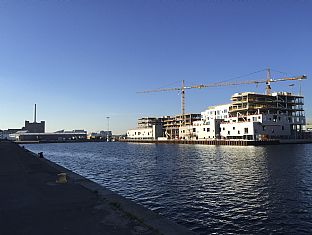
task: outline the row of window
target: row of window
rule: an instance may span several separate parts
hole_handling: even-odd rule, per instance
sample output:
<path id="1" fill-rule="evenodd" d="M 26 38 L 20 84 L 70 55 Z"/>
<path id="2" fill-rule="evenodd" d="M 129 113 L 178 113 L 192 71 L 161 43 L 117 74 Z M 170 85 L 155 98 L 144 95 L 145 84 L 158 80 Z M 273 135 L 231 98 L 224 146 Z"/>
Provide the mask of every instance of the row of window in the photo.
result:
<path id="1" fill-rule="evenodd" d="M 136 133 L 132 134 L 132 136 L 138 135 L 145 134 L 145 131 L 144 133 L 138 132 L 134 132 Z M 147 135 L 150 135 L 150 132 L 148 132 Z M 129 135 L 130 135 L 130 132 L 126 133 Z"/>
<path id="2" fill-rule="evenodd" d="M 244 134 L 248 134 L 248 128 L 244 128 Z M 237 134 L 241 134 L 239 129 L 237 132 Z M 231 133 L 231 131 L 228 131 L 227 134 L 230 135 Z M 235 130 L 235 127 L 233 127 L 233 130 Z M 224 129 L 223 128 L 223 130 L 224 130 Z"/>

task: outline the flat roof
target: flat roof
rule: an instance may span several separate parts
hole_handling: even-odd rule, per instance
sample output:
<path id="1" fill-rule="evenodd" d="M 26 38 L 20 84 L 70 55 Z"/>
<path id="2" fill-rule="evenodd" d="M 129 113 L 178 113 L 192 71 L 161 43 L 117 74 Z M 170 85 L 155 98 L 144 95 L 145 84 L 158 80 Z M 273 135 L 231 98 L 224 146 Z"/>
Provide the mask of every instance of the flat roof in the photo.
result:
<path id="1" fill-rule="evenodd" d="M 20 133 L 20 135 L 29 135 L 27 136 L 36 135 L 87 135 L 87 133 L 81 132 L 73 132 L 69 133 L 63 132 L 65 133 Z"/>

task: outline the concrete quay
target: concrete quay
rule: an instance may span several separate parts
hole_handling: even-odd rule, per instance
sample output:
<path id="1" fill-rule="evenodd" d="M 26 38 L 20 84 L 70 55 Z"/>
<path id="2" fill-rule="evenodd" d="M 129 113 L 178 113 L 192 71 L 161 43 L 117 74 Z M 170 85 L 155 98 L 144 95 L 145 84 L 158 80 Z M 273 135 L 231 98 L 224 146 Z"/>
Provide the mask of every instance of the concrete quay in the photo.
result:
<path id="1" fill-rule="evenodd" d="M 213 140 L 179 140 L 181 139 L 175 140 L 174 139 L 168 140 L 159 140 L 139 139 L 122 139 L 117 141 L 121 142 L 140 143 L 145 143 L 166 144 L 190 144 L 211 145 L 218 145 L 239 146 L 252 146 L 269 145 L 273 145 L 280 144 L 280 140 L 268 140 L 264 141 L 248 140 L 221 140 L 217 139 Z"/>
<path id="2" fill-rule="evenodd" d="M 269 145 L 290 144 L 308 144 L 312 143 L 312 139 L 282 139 L 260 140 L 221 140 L 217 139 L 213 140 L 161 140 L 139 139 L 120 139 L 119 142 L 140 143 L 144 143 L 165 144 L 191 144 L 208 145 L 212 145 L 219 146 L 217 145 L 232 146 L 262 146 Z"/>
<path id="3" fill-rule="evenodd" d="M 161 234 L 195 234 L 182 226 L 174 223 L 159 215 L 99 185 L 52 162 L 24 149 L 15 143 L 7 142 L 0 142 L 0 234 L 6 235 L 15 234 L 29 234 L 33 235 L 40 234 L 107 234 L 111 235 L 118 234 L 144 235 Z M 56 182 L 60 173 L 67 173 L 67 183 Z"/>

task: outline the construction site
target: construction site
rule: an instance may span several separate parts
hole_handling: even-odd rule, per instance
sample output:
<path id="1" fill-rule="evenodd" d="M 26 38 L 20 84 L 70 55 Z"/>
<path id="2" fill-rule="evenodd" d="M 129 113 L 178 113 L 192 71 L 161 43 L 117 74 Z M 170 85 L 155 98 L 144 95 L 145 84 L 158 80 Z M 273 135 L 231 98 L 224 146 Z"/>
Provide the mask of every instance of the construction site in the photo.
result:
<path id="1" fill-rule="evenodd" d="M 157 141 L 191 143 L 204 142 L 208 144 L 222 144 L 226 145 L 232 142 L 236 145 L 245 145 L 246 141 L 257 143 L 296 143 L 310 141 L 311 137 L 311 133 L 307 131 L 305 127 L 306 123 L 304 109 L 304 98 L 301 92 L 301 87 L 298 95 L 288 92 L 271 92 L 271 83 L 286 81 L 300 81 L 308 78 L 305 75 L 279 78 L 275 79 L 271 78 L 270 69 L 266 69 L 266 79 L 260 80 L 252 80 L 233 82 L 220 82 L 203 85 L 189 86 L 185 86 L 184 80 L 181 87 L 152 90 L 147 90 L 139 93 L 145 93 L 169 91 L 179 91 L 181 94 L 181 114 L 172 116 L 154 117 L 145 117 L 138 120 L 137 128 L 133 129 L 127 131 L 127 141 Z M 210 106 L 205 110 L 200 113 L 185 113 L 185 91 L 189 89 L 199 89 L 226 86 L 241 85 L 243 84 L 265 84 L 265 93 L 246 92 L 236 93 L 231 96 L 230 103 L 220 105 Z M 238 144 L 238 141 L 243 143 Z"/>

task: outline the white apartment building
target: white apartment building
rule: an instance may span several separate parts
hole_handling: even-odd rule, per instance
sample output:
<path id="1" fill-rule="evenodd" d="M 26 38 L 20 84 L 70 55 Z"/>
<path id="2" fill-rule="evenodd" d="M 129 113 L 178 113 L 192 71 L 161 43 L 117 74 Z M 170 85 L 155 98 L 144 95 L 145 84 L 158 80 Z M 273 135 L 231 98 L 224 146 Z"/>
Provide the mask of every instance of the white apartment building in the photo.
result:
<path id="1" fill-rule="evenodd" d="M 158 137 L 162 137 L 163 133 L 161 121 L 162 120 L 157 118 L 151 117 L 146 117 L 138 119 L 138 128 L 129 130 L 127 132 L 127 138 L 130 139 L 157 139 Z"/>
<path id="2" fill-rule="evenodd" d="M 270 95 L 258 94 L 251 92 L 237 93 L 231 97 L 231 104 L 220 105 L 210 107 L 201 113 L 201 121 L 195 121 L 192 126 L 186 127 L 181 127 L 180 134 L 185 134 L 187 129 L 191 135 L 181 135 L 182 139 L 238 139 L 255 140 L 274 139 L 301 138 L 303 127 L 305 124 L 305 117 L 303 107 L 303 97 L 294 95 L 286 92 L 275 92 Z"/>

